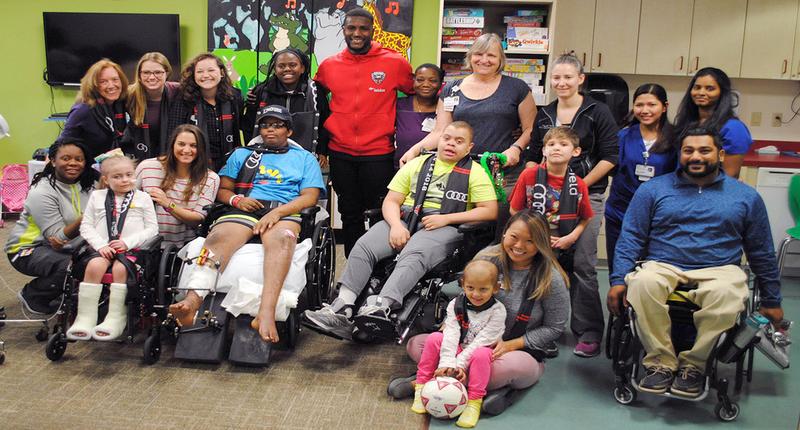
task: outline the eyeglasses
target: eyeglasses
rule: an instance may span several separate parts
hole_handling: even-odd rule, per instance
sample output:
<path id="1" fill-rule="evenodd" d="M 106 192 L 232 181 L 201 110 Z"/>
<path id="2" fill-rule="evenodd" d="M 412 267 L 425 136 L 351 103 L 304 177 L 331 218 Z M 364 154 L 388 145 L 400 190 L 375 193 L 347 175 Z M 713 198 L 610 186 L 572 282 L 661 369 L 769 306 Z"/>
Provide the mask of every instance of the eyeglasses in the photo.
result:
<path id="1" fill-rule="evenodd" d="M 157 77 L 161 77 L 165 75 L 167 73 L 163 70 L 158 70 L 156 71 L 142 71 L 140 72 L 142 76 L 147 77 L 153 76 Z"/>
<path id="2" fill-rule="evenodd" d="M 260 123 L 259 126 L 260 129 L 278 129 L 287 127 L 286 123 L 280 122 L 274 122 L 270 123 Z"/>

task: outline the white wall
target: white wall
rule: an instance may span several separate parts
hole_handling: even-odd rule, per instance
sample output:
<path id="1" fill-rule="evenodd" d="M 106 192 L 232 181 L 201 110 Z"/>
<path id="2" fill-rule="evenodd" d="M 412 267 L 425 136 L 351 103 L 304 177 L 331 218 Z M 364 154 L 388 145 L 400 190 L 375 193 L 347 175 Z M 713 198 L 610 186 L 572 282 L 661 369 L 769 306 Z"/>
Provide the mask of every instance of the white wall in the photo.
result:
<path id="1" fill-rule="evenodd" d="M 791 105 L 793 98 L 800 93 L 800 81 L 745 79 L 733 78 L 732 82 L 733 88 L 741 93 L 739 116 L 749 127 L 754 139 L 759 140 L 800 141 L 800 117 L 796 118 L 789 124 L 784 124 L 780 127 L 772 127 L 772 115 L 779 112 L 783 114 L 783 120 L 787 121 L 792 117 Z M 628 83 L 631 97 L 638 86 L 645 83 L 657 83 L 663 86 L 668 91 L 669 109 L 669 117 L 673 119 L 691 78 L 687 77 L 642 75 L 620 75 Z M 752 126 L 751 121 L 751 112 L 762 112 L 761 126 Z M 800 110 L 800 97 L 795 104 L 796 108 Z"/>

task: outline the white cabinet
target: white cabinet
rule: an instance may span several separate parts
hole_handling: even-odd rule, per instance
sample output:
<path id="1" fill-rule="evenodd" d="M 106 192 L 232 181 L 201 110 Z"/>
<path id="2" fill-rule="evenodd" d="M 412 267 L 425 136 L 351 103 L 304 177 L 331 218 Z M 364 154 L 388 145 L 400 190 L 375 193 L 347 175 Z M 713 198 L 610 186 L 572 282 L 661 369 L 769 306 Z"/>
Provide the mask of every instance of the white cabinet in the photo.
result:
<path id="1" fill-rule="evenodd" d="M 693 14 L 689 66 L 688 73 L 692 74 L 701 68 L 710 66 L 722 69 L 731 77 L 739 77 L 747 7 L 747 0 L 695 0 Z"/>
<path id="2" fill-rule="evenodd" d="M 749 0 L 747 6 L 747 16 L 743 44 L 740 76 L 744 78 L 783 79 L 789 79 L 796 33 L 798 9 L 798 0 Z"/>
<path id="3" fill-rule="evenodd" d="M 555 56 L 572 52 L 577 58 L 581 60 L 587 71 L 588 67 L 587 61 L 591 59 L 594 27 L 595 23 L 595 0 L 558 0 L 554 5 L 555 13 L 555 27 L 558 31 L 553 38 L 553 52 Z"/>
<path id="4" fill-rule="evenodd" d="M 597 0 L 596 4 L 591 63 L 586 69 L 593 72 L 616 73 L 635 73 L 636 59 L 637 43 L 639 32 L 639 18 L 641 6 L 641 0 Z M 573 29 L 573 31 L 583 31 L 580 29 Z"/>
<path id="5" fill-rule="evenodd" d="M 673 75 L 686 75 L 689 67 L 689 50 L 691 38 L 692 22 L 691 17 L 693 12 L 694 0 L 674 0 L 670 1 L 656 0 L 642 0 L 636 61 L 636 74 Z"/>

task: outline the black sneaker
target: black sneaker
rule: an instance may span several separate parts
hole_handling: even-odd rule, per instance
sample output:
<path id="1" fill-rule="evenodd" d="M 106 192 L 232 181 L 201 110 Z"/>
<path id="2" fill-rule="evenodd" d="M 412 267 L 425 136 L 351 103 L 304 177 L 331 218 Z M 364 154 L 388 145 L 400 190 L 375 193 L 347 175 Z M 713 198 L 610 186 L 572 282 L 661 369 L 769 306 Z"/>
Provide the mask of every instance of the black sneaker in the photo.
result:
<path id="1" fill-rule="evenodd" d="M 559 350 L 558 346 L 555 341 L 550 341 L 552 342 L 547 343 L 544 349 L 545 357 L 548 358 L 556 358 L 559 354 Z"/>
<path id="2" fill-rule="evenodd" d="M 27 312 L 38 316 L 51 314 L 50 309 L 48 304 L 39 303 L 35 301 L 26 299 L 25 294 L 24 296 L 23 291 L 19 291 L 17 295 L 18 298 L 23 307 Z"/>
<path id="3" fill-rule="evenodd" d="M 670 389 L 671 393 L 676 395 L 690 398 L 694 398 L 700 396 L 704 388 L 705 380 L 704 374 L 694 366 L 689 365 L 681 367 L 678 371 Z"/>
<path id="4" fill-rule="evenodd" d="M 388 339 L 397 336 L 397 330 L 395 325 L 390 316 L 391 311 L 387 308 L 379 305 L 365 305 L 359 310 L 358 314 L 354 319 L 354 323 L 356 327 L 372 336 L 379 338 Z"/>
<path id="5" fill-rule="evenodd" d="M 407 377 L 394 378 L 389 384 L 387 388 L 387 394 L 393 398 L 398 400 L 402 399 L 411 398 L 414 394 L 416 377 L 416 373 L 415 373 Z"/>
<path id="6" fill-rule="evenodd" d="M 483 412 L 489 415 L 499 415 L 519 399 L 525 390 L 516 390 L 509 387 L 510 386 L 507 386 L 488 392 L 484 398 L 481 407 Z"/>
<path id="7" fill-rule="evenodd" d="M 659 394 L 666 393 L 667 388 L 671 386 L 674 378 L 674 375 L 672 370 L 668 368 L 659 366 L 655 366 L 646 369 L 646 374 L 639 382 L 639 389 L 642 391 Z"/>

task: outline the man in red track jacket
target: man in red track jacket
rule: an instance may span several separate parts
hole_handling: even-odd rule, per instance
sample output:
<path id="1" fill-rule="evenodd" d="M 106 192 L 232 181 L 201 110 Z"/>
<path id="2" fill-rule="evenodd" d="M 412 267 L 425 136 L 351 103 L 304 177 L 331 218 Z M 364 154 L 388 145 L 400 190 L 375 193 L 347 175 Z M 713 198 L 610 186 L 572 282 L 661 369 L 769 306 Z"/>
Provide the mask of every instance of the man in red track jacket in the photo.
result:
<path id="1" fill-rule="evenodd" d="M 400 55 L 371 40 L 373 35 L 373 17 L 365 9 L 358 8 L 348 11 L 343 26 L 343 31 L 347 48 L 336 55 L 326 59 L 319 67 L 315 80 L 332 94 L 330 104 L 331 114 L 324 125 L 331 135 L 329 146 L 331 179 L 339 200 L 339 208 L 342 218 L 345 254 L 348 255 L 356 241 L 365 232 L 363 212 L 367 209 L 380 207 L 380 198 L 386 194 L 387 186 L 394 174 L 392 137 L 395 130 L 395 107 L 398 90 L 408 94 L 412 91 L 413 74 L 410 64 Z"/>

